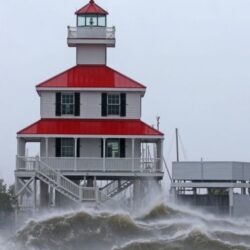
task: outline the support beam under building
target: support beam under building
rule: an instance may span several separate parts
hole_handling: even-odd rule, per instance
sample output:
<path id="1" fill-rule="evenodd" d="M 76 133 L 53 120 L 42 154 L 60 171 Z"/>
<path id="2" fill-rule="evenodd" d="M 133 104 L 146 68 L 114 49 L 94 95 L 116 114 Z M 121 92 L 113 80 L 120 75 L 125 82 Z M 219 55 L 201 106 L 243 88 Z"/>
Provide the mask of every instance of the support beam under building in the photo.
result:
<path id="1" fill-rule="evenodd" d="M 40 181 L 40 207 L 43 208 L 47 208 L 49 205 L 49 189 L 48 184 L 44 183 L 45 182 Z"/>

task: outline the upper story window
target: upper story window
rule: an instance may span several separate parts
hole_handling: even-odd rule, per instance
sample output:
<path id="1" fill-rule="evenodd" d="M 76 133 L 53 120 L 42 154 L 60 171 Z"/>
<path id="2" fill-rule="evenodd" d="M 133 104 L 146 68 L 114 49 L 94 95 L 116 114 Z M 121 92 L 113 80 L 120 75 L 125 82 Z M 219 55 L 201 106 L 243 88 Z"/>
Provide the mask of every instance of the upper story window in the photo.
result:
<path id="1" fill-rule="evenodd" d="M 56 93 L 56 116 L 71 115 L 76 116 L 80 116 L 80 93 Z"/>
<path id="2" fill-rule="evenodd" d="M 62 115 L 74 115 L 74 107 L 75 105 L 74 94 L 62 94 L 61 97 L 61 105 Z"/>
<path id="3" fill-rule="evenodd" d="M 105 27 L 106 25 L 106 16 L 104 15 L 90 14 L 86 14 L 88 15 L 78 15 L 77 20 L 77 26 L 94 26 Z"/>
<path id="4" fill-rule="evenodd" d="M 120 95 L 118 94 L 108 94 L 107 97 L 107 111 L 108 115 L 120 115 Z"/>
<path id="5" fill-rule="evenodd" d="M 124 93 L 102 93 L 102 116 L 114 115 L 117 116 L 125 117 L 126 115 L 126 94 Z"/>

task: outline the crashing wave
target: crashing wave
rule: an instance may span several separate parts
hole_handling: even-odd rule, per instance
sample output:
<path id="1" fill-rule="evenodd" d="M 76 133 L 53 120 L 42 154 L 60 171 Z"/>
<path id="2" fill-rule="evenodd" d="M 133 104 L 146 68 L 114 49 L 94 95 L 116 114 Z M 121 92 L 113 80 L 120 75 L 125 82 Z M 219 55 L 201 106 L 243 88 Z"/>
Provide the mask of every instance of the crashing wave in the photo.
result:
<path id="1" fill-rule="evenodd" d="M 233 220 L 225 218 L 217 218 L 211 215 L 188 210 L 182 207 L 177 208 L 160 203 L 144 213 L 140 216 L 134 217 L 132 215 L 124 213 L 104 212 L 94 210 L 88 211 L 73 212 L 63 215 L 59 215 L 40 221 L 31 221 L 21 230 L 16 235 L 13 240 L 16 245 L 14 249 L 41 250 L 53 250 L 57 249 L 62 250 L 111 250 L 109 249 L 118 250 L 150 250 L 165 250 L 177 249 L 194 250 L 217 250 L 245 250 L 250 249 L 250 226 L 248 226 L 248 221 Z"/>

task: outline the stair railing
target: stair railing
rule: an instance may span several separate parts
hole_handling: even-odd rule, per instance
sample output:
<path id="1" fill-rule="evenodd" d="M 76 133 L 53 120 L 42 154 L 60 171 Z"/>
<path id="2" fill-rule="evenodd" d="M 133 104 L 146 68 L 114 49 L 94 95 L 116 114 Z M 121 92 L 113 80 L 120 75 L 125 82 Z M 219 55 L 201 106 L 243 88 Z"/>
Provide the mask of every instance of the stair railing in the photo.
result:
<path id="1" fill-rule="evenodd" d="M 61 188 L 69 193 L 75 197 L 79 202 L 84 201 L 92 201 L 101 202 L 109 200 L 111 200 L 111 197 L 110 197 L 103 192 L 98 189 L 98 187 L 84 187 L 76 184 L 67 178 L 63 176 L 60 172 L 55 170 L 50 167 L 44 162 L 36 158 L 36 164 L 35 168 L 37 172 L 57 186 L 59 188 Z"/>
<path id="2" fill-rule="evenodd" d="M 37 157 L 36 162 L 36 171 L 41 174 L 50 181 L 52 181 L 58 187 L 63 189 L 68 192 L 72 195 L 76 197 L 74 198 L 80 199 L 80 186 L 76 184 L 67 178 L 60 174 L 61 173 L 49 167 L 46 163 L 38 159 Z"/>

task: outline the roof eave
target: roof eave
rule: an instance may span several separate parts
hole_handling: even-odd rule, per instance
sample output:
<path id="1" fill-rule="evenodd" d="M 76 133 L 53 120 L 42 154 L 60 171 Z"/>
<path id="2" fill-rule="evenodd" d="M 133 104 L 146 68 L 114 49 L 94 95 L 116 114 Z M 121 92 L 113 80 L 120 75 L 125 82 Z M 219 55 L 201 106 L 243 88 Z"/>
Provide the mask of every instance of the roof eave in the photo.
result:
<path id="1" fill-rule="evenodd" d="M 109 88 L 105 87 L 101 88 L 94 87 L 96 88 L 86 87 L 41 87 L 37 86 L 36 89 L 38 93 L 42 91 L 91 91 L 96 92 L 105 91 L 109 91 L 126 92 L 141 92 L 145 94 L 146 90 L 146 86 L 145 88 Z"/>
<path id="2" fill-rule="evenodd" d="M 83 138 L 111 138 L 109 137 L 116 138 L 129 138 L 148 139 L 164 139 L 164 135 L 160 134 L 161 135 L 129 135 L 119 134 L 121 135 L 113 134 L 97 134 L 93 135 L 89 134 L 27 134 L 17 133 L 17 138 L 55 138 L 59 137 L 64 138 L 72 137 Z"/>

